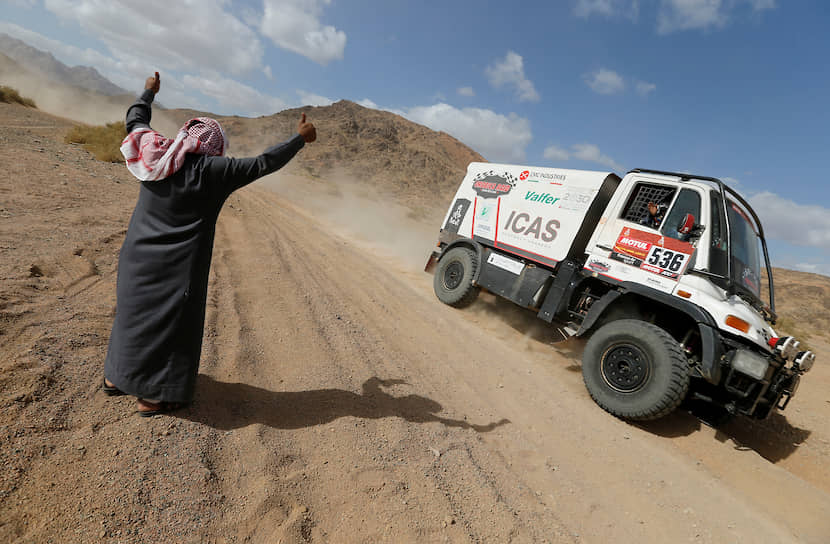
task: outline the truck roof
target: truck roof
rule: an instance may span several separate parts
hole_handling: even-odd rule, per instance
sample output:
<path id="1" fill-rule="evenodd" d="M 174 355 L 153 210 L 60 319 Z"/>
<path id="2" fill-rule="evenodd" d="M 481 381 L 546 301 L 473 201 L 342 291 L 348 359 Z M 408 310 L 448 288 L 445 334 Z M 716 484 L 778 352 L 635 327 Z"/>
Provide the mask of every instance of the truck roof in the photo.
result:
<path id="1" fill-rule="evenodd" d="M 477 171 L 483 168 L 488 168 L 498 170 L 505 169 L 509 170 L 513 169 L 533 171 L 554 171 L 559 173 L 586 176 L 594 175 L 601 179 L 603 179 L 610 174 L 616 174 L 612 171 L 599 171 L 576 169 L 569 169 L 554 167 L 545 167 L 528 165 L 524 165 L 500 163 L 478 162 L 472 162 L 468 164 L 467 172 L 473 170 Z"/>

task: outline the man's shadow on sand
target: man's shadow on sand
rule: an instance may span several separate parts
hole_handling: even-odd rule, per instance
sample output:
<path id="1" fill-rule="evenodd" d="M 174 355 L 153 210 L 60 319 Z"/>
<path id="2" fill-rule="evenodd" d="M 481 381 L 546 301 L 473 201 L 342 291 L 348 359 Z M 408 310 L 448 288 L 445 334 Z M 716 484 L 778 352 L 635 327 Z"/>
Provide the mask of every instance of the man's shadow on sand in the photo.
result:
<path id="1" fill-rule="evenodd" d="M 466 421 L 446 418 L 435 415 L 443 409 L 438 402 L 419 395 L 408 395 L 397 397 L 387 393 L 381 388 L 407 383 L 397 379 L 383 380 L 377 377 L 370 378 L 363 383 L 361 394 L 341 389 L 324 389 L 305 391 L 272 391 L 242 383 L 220 382 L 207 375 L 199 374 L 195 401 L 191 408 L 174 413 L 180 418 L 198 422 L 220 430 L 231 430 L 254 424 L 260 424 L 279 429 L 298 429 L 324 424 L 346 416 L 370 419 L 398 417 L 414 423 L 438 422 L 446 426 L 488 432 L 510 421 L 506 419 L 484 425 L 471 424 Z"/>

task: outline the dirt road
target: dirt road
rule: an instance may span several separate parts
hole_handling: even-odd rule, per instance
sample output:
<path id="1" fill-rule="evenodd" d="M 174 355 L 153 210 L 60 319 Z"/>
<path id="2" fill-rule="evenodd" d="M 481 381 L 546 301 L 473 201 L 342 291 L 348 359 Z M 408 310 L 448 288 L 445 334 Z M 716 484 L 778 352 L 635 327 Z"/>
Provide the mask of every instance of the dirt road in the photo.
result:
<path id="1" fill-rule="evenodd" d="M 121 173 L 102 165 L 93 179 L 78 165 L 70 186 L 60 184 L 60 173 L 86 159 L 81 151 L 38 139 L 38 146 L 16 151 L 16 160 L 28 161 L 29 186 L 0 185 L 6 217 L 1 234 L 4 282 L 0 344 L 3 410 L 0 422 L 0 538 L 7 542 L 525 542 L 664 542 L 827 543 L 830 539 L 830 487 L 826 390 L 830 373 L 819 363 L 786 413 L 759 424 L 738 420 L 716 432 L 684 412 L 654 423 L 635 426 L 613 418 L 594 405 L 581 382 L 578 341 L 551 345 L 553 333 L 532 316 L 485 293 L 468 311 L 442 306 L 432 294 L 431 278 L 412 264 L 431 249 L 395 244 L 396 234 L 415 230 L 390 202 L 361 210 L 365 224 L 344 223 L 337 204 L 355 205 L 341 194 L 315 195 L 315 188 L 277 178 L 234 195 L 219 218 L 201 371 L 195 404 L 173 415 L 145 420 L 135 416 L 132 398 L 107 398 L 98 390 L 114 298 L 115 256 L 136 190 Z M 54 217 L 82 191 L 97 210 Z M 66 157 L 58 163 L 39 164 L 35 159 L 55 144 Z M 48 197 L 48 214 L 20 212 Z M 5 136 L 15 146 L 29 136 L 17 129 Z M 298 188 L 292 201 L 281 196 L 288 186 Z"/>
<path id="2" fill-rule="evenodd" d="M 265 456 L 290 442 L 294 469 L 313 473 L 313 483 L 303 488 L 303 500 L 313 513 L 314 530 L 334 541 L 529 541 L 746 542 L 827 541 L 830 523 L 823 514 L 830 505 L 826 490 L 813 486 L 726 438 L 717 439 L 689 415 L 638 427 L 613 419 L 593 405 L 582 384 L 576 342 L 550 348 L 542 325 L 512 307 L 486 295 L 467 313 L 438 304 L 427 275 L 401 266 L 393 256 L 372 254 L 366 245 L 332 235 L 333 225 L 320 225 L 313 216 L 263 191 L 249 191 L 240 200 L 238 213 L 228 214 L 219 232 L 211 323 L 217 334 L 216 346 L 206 354 L 204 370 L 216 411 L 199 417 L 213 427 L 239 430 L 234 442 Z M 234 446 L 217 462 L 230 469 L 227 488 L 256 494 L 264 479 L 283 480 L 287 469 L 279 466 L 272 475 L 232 470 L 248 463 Z M 251 392 L 257 398 L 253 414 L 225 415 L 220 398 L 247 398 Z M 240 510 L 239 517 L 255 520 L 267 497 Z"/>

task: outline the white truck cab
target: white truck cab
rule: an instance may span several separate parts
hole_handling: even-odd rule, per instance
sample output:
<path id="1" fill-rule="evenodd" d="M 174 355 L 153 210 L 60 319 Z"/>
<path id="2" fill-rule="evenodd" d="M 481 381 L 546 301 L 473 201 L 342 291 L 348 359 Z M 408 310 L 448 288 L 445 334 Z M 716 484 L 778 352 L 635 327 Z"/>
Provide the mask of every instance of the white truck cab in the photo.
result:
<path id="1" fill-rule="evenodd" d="M 435 269 L 434 288 L 439 300 L 459 308 L 472 302 L 481 287 L 535 311 L 544 321 L 561 323 L 576 336 L 590 335 L 583 357 L 583 377 L 594 400 L 609 412 L 628 419 L 652 419 L 669 414 L 688 396 L 711 403 L 729 413 L 764 418 L 775 408 L 784 409 L 795 392 L 801 375 L 812 367 L 815 356 L 790 337 L 779 338 L 771 326 L 775 321 L 773 279 L 762 227 L 754 211 L 740 195 L 716 178 L 651 170 L 633 170 L 621 178 L 612 173 L 471 162 L 445 218 L 438 245 L 425 269 Z"/>

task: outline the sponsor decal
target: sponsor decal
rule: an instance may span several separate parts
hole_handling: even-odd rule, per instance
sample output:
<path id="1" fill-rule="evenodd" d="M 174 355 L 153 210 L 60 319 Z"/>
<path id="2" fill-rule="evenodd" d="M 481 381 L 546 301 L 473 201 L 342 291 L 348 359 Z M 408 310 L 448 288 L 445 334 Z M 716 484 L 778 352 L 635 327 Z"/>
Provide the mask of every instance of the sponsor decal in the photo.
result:
<path id="1" fill-rule="evenodd" d="M 538 193 L 534 191 L 528 191 L 523 199 L 530 201 L 537 202 L 541 202 L 547 204 L 553 204 L 559 201 L 560 197 L 556 197 L 548 193 Z"/>
<path id="2" fill-rule="evenodd" d="M 663 284 L 659 279 L 648 276 L 647 278 L 646 276 L 646 282 L 654 284 L 661 287 L 663 286 Z"/>
<path id="3" fill-rule="evenodd" d="M 457 199 L 453 205 L 452 210 L 443 229 L 454 233 L 458 233 L 459 228 L 472 202 L 467 199 Z"/>
<path id="4" fill-rule="evenodd" d="M 481 198 L 496 198 L 500 196 L 508 194 L 515 185 L 516 179 L 508 173 L 497 175 L 492 171 L 480 173 L 475 176 L 473 180 L 473 188 Z"/>
<path id="5" fill-rule="evenodd" d="M 612 251 L 610 258 L 631 266 L 637 267 L 645 271 L 676 280 L 684 273 L 694 249 L 692 245 L 681 241 L 651 233 L 625 227 L 620 233 Z"/>
<path id="6" fill-rule="evenodd" d="M 557 230 L 560 226 L 560 222 L 555 219 L 551 219 L 545 222 L 545 218 L 539 216 L 532 218 L 529 213 L 512 211 L 509 216 L 503 227 L 505 231 L 510 232 L 545 242 L 551 242 L 557 237 Z"/>
<path id="7" fill-rule="evenodd" d="M 516 275 L 520 275 L 524 268 L 524 264 L 496 253 L 491 253 L 488 258 L 487 263 L 508 271 Z"/>
<path id="8" fill-rule="evenodd" d="M 603 273 L 610 271 L 610 264 L 599 260 L 595 260 L 588 263 L 588 268 L 595 271 Z"/>
<path id="9" fill-rule="evenodd" d="M 520 174 L 519 179 L 525 181 L 523 180 L 527 180 L 529 176 L 529 172 L 527 169 Z"/>
<path id="10" fill-rule="evenodd" d="M 760 292 L 760 287 L 758 279 L 755 273 L 752 269 L 747 267 L 743 269 L 742 276 L 742 280 L 749 288 L 755 292 Z"/>
<path id="11" fill-rule="evenodd" d="M 568 176 L 565 174 L 551 173 L 547 172 L 537 171 L 525 171 L 528 173 L 528 177 L 537 178 L 546 181 L 553 182 L 564 182 Z M 555 183 L 560 184 L 562 183 Z"/>

